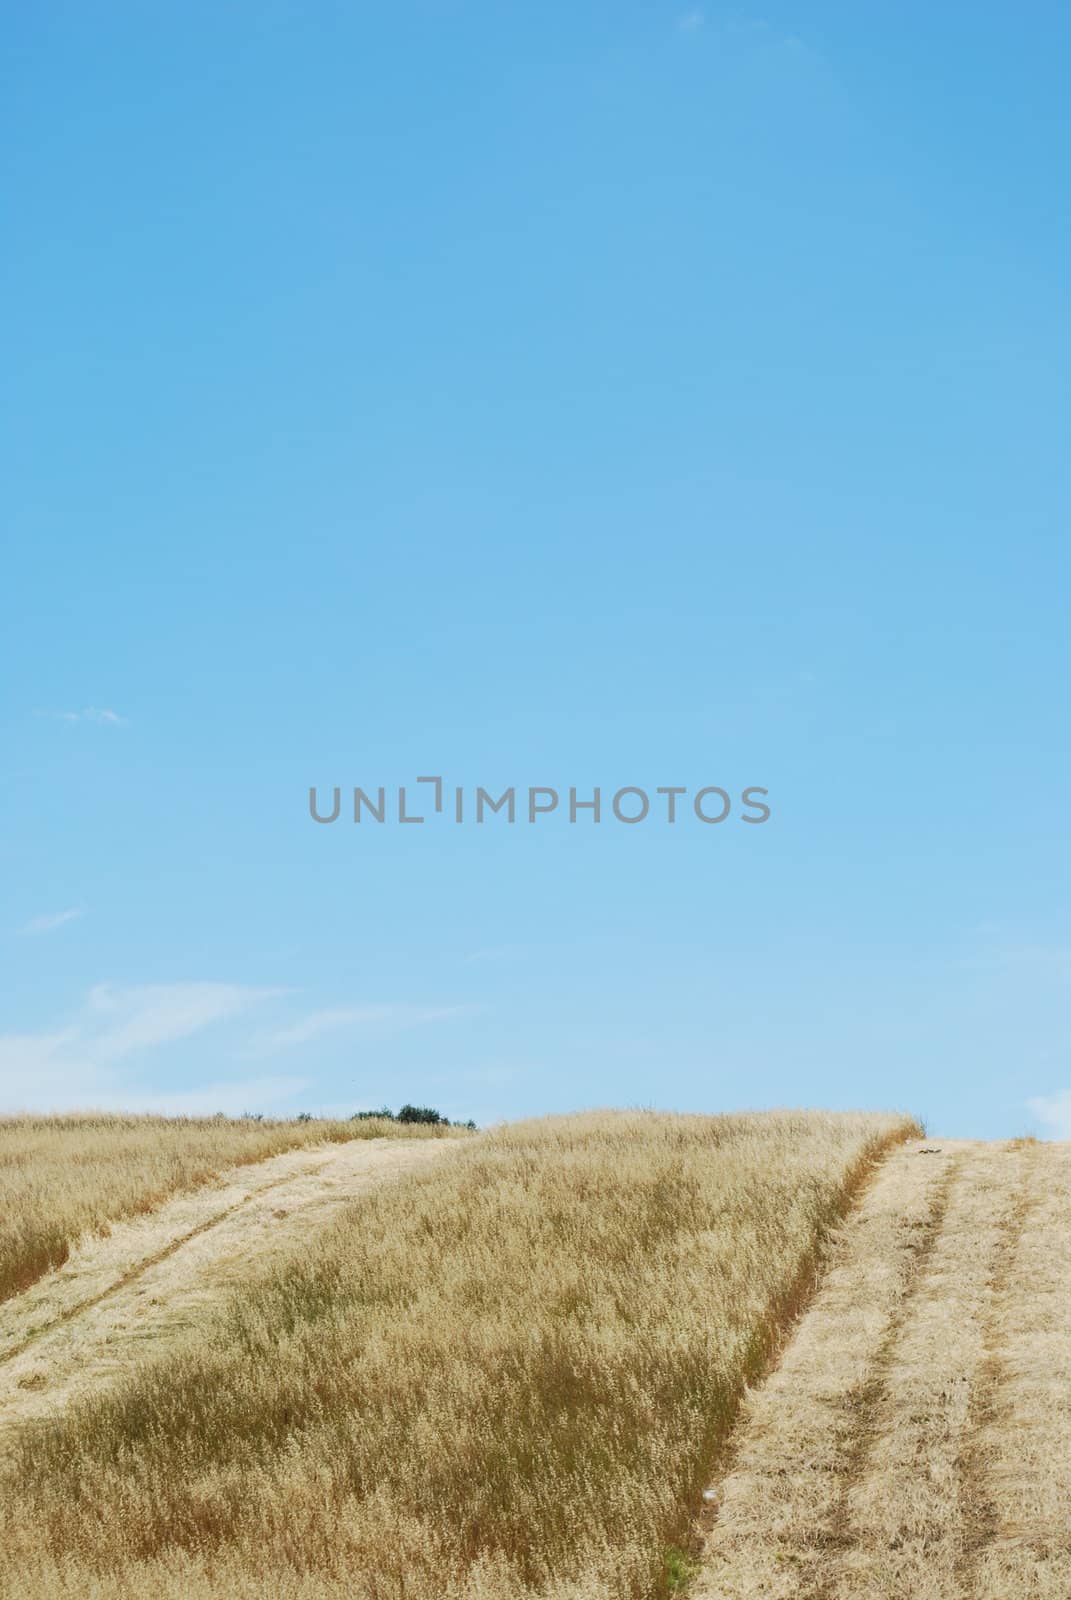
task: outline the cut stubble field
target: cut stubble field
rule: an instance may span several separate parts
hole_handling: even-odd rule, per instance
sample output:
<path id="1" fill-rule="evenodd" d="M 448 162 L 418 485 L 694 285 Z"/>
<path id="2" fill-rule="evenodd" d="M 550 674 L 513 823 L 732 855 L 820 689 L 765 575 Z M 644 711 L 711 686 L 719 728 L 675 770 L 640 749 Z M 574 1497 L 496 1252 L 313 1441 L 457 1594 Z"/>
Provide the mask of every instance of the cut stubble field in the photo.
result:
<path id="1" fill-rule="evenodd" d="M 1071 1585 L 1071 1146 L 1019 1140 L 1003 1143 L 911 1142 L 887 1158 L 842 1238 L 821 1288 L 769 1381 L 749 1396 L 725 1474 L 712 1486 L 703 1572 L 689 1600 L 1069 1600 Z"/>

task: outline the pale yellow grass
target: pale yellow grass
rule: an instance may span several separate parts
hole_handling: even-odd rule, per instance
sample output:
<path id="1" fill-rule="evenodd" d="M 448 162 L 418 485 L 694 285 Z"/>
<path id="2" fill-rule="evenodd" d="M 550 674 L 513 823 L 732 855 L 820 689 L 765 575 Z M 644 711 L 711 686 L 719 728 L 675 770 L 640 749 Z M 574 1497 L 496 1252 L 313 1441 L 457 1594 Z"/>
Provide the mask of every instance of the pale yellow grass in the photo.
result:
<path id="1" fill-rule="evenodd" d="M 159 1358 L 230 1290 L 239 1290 L 251 1271 L 269 1268 L 273 1259 L 299 1247 L 309 1233 L 356 1197 L 419 1166 L 452 1156 L 459 1143 L 448 1139 L 385 1137 L 309 1146 L 224 1171 L 217 1181 L 167 1201 L 151 1213 L 110 1225 L 107 1236 L 86 1237 L 63 1265 L 0 1306 L 0 1454 L 9 1448 L 14 1430 L 29 1419 L 57 1415 L 80 1394 L 96 1391 L 135 1369 L 150 1354 Z"/>
<path id="2" fill-rule="evenodd" d="M 510 1127 L 462 1146 L 450 1160 L 367 1196 L 242 1290 L 222 1317 L 206 1319 L 171 1356 L 20 1436 L 0 1486 L 1 1593 L 29 1600 L 51 1597 L 246 1597 L 262 1600 L 640 1600 L 668 1592 L 665 1551 L 686 1535 L 745 1382 L 757 1378 L 786 1319 L 807 1295 L 828 1237 L 876 1155 L 912 1130 L 904 1118 L 802 1114 L 708 1117 L 607 1113 Z"/>
<path id="3" fill-rule="evenodd" d="M 151 1211 L 173 1195 L 213 1180 L 226 1168 L 244 1162 L 257 1162 L 286 1150 L 327 1141 L 419 1134 L 420 1128 L 379 1118 L 356 1121 L 162 1118 L 154 1116 L 85 1115 L 0 1117 L 0 1302 L 64 1262 L 79 1238 L 103 1231 L 112 1222 Z M 424 1130 L 433 1136 L 460 1132 L 432 1126 Z"/>
<path id="4" fill-rule="evenodd" d="M 772 1378 L 752 1395 L 735 1437 L 731 1470 L 719 1484 L 702 1574 L 689 1600 L 1069 1600 L 1071 1582 L 1071 1152 L 1066 1145 L 937 1143 L 909 1145 L 891 1156 L 842 1238 L 833 1265 Z"/>

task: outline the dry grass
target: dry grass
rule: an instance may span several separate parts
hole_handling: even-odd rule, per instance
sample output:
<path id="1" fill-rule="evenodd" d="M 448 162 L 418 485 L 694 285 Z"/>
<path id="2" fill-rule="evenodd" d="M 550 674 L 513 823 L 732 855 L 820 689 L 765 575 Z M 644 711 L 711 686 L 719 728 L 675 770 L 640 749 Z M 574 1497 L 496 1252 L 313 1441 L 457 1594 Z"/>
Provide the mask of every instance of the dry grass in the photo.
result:
<path id="1" fill-rule="evenodd" d="M 254 1283 L 179 1353 L 21 1437 L 0 1485 L 1 1592 L 24 1600 L 243 1597 L 260 1600 L 568 1600 L 640 1600 L 668 1592 L 666 1549 L 683 1540 L 745 1384 L 763 1368 L 779 1326 L 804 1297 L 829 1234 L 874 1155 L 912 1130 L 904 1118 L 794 1114 L 718 1118 L 608 1113 L 515 1126 L 475 1140 L 452 1160 L 361 1200 Z"/>
<path id="2" fill-rule="evenodd" d="M 455 1157 L 461 1147 L 455 1140 L 383 1138 L 305 1147 L 227 1172 L 221 1180 L 169 1200 L 148 1215 L 112 1224 L 106 1237 L 85 1239 L 64 1265 L 0 1307 L 0 1454 L 23 1424 L 60 1415 L 82 1395 L 94 1395 L 143 1366 L 149 1353 L 158 1360 L 215 1312 L 230 1293 L 240 1293 L 252 1274 L 265 1275 L 357 1197 L 429 1163 Z"/>
<path id="3" fill-rule="evenodd" d="M 356 1121 L 284 1121 L 116 1116 L 93 1113 L 69 1116 L 20 1116 L 0 1119 L 0 1302 L 27 1287 L 51 1269 L 63 1263 L 80 1237 L 104 1231 L 110 1223 L 151 1211 L 170 1197 L 213 1180 L 227 1167 L 260 1160 L 299 1146 L 357 1138 L 453 1134 L 459 1130 L 399 1124 L 379 1118 Z"/>
<path id="4" fill-rule="evenodd" d="M 1017 1140 L 1002 1144 L 910 1145 L 892 1155 L 845 1232 L 836 1259 L 772 1379 L 752 1396 L 736 1438 L 732 1469 L 717 1487 L 718 1507 L 693 1600 L 1036 1600 L 1067 1600 L 1071 1590 L 1071 1341 L 1066 1308 L 1071 1254 L 1071 1148 Z"/>

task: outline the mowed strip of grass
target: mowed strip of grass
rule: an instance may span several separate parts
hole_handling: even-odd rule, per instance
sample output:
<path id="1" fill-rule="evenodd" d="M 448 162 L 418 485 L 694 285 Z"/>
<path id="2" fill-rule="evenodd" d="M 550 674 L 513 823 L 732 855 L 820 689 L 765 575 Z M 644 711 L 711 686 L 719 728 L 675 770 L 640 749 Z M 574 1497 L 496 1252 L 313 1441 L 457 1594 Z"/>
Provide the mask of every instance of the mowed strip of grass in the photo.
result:
<path id="1" fill-rule="evenodd" d="M 360 1201 L 244 1294 L 167 1365 L 147 1365 L 130 1382 L 21 1437 L 0 1487 L 1 1588 L 30 1600 L 48 1596 L 266 1597 L 278 1600 L 513 1600 L 528 1596 L 637 1600 L 668 1592 L 699 1498 L 746 1381 L 759 1373 L 788 1314 L 802 1301 L 825 1242 L 873 1157 L 917 1128 L 904 1117 L 800 1113 L 716 1117 L 601 1112 L 516 1125 L 476 1139 L 446 1166 L 407 1178 Z"/>
<path id="2" fill-rule="evenodd" d="M 66 1116 L 23 1116 L 0 1118 L 0 1301 L 24 1289 L 65 1260 L 80 1237 L 104 1230 L 110 1223 L 151 1211 L 173 1195 L 206 1184 L 230 1166 L 256 1162 L 300 1146 L 356 1138 L 460 1135 L 461 1130 L 401 1124 L 380 1117 L 356 1121 L 231 1119 L 87 1114 Z"/>

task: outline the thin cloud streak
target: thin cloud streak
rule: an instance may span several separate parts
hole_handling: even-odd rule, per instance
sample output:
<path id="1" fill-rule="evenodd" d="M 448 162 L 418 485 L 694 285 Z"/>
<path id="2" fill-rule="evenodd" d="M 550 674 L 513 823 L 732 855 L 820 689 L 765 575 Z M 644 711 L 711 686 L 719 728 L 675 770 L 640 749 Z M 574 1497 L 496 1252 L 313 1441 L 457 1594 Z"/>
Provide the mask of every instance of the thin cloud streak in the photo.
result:
<path id="1" fill-rule="evenodd" d="M 220 1113 L 229 1116 L 239 1116 L 248 1112 L 258 1113 L 262 1107 L 276 1107 L 279 1115 L 288 1115 L 281 1103 L 291 1102 L 310 1086 L 305 1077 L 289 1076 L 266 1076 L 232 1081 L 222 1080 L 185 1090 L 150 1092 L 130 1090 L 107 1097 L 92 1108 L 106 1111 L 145 1112 L 168 1116 L 210 1116 Z"/>
<path id="2" fill-rule="evenodd" d="M 0 1036 L 0 1110 L 25 1110 L 28 1104 L 51 1109 L 149 1107 L 164 1097 L 174 1101 L 203 1092 L 197 1089 L 174 1091 L 142 1091 L 122 1079 L 120 1063 L 145 1051 L 168 1044 L 238 1016 L 281 991 L 217 983 L 180 983 L 126 987 L 108 984 L 95 985 L 72 1024 L 40 1033 Z M 235 1084 L 234 1095 L 250 1097 L 252 1090 L 248 1084 Z"/>
<path id="3" fill-rule="evenodd" d="M 251 1054 L 265 1055 L 302 1045 L 329 1033 L 348 1028 L 362 1027 L 379 1032 L 394 1032 L 467 1013 L 471 1008 L 461 1005 L 439 1006 L 434 1007 L 392 1004 L 375 1004 L 357 1007 L 329 1008 L 312 1012 L 295 1023 L 263 1036 L 255 1042 Z"/>
<path id="4" fill-rule="evenodd" d="M 129 720 L 110 708 L 88 706 L 78 710 L 46 711 L 37 714 L 68 723 L 87 723 L 105 726 L 126 726 Z"/>
<path id="5" fill-rule="evenodd" d="M 139 1087 L 130 1074 L 162 1047 L 239 1020 L 290 990 L 203 981 L 132 986 L 103 983 L 93 986 L 72 1023 L 38 1033 L 0 1035 L 0 1112 L 39 1109 L 151 1110 L 178 1114 L 223 1111 L 233 1115 L 260 1105 L 287 1101 L 315 1085 L 305 1076 L 263 1076 L 175 1088 Z M 242 1044 L 229 1037 L 226 1050 L 231 1061 L 266 1055 L 308 1044 L 334 1031 L 357 1027 L 373 1038 L 472 1012 L 468 1005 L 424 1006 L 389 1003 L 323 1008 Z"/>
<path id="6" fill-rule="evenodd" d="M 30 919 L 19 931 L 24 936 L 37 936 L 52 932 L 83 916 L 84 912 L 83 908 L 71 908 L 59 912 L 43 914 Z"/>
<path id="7" fill-rule="evenodd" d="M 107 984 L 94 986 L 89 995 L 89 1008 L 95 1017 L 111 1019 L 96 1036 L 95 1052 L 99 1060 L 117 1060 L 133 1052 L 171 1042 L 213 1024 L 234 1018 L 265 1000 L 278 996 L 283 990 L 206 982 L 122 988 Z"/>

